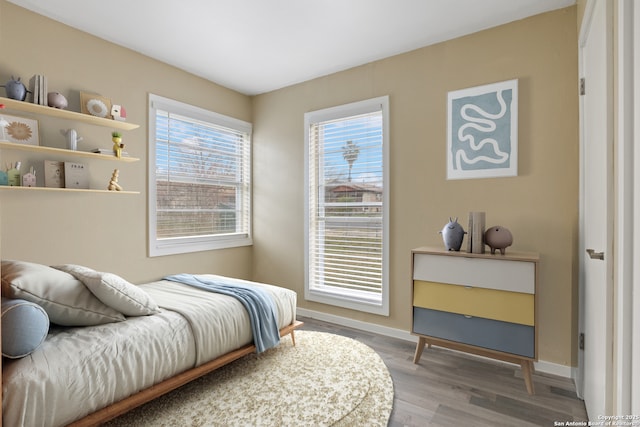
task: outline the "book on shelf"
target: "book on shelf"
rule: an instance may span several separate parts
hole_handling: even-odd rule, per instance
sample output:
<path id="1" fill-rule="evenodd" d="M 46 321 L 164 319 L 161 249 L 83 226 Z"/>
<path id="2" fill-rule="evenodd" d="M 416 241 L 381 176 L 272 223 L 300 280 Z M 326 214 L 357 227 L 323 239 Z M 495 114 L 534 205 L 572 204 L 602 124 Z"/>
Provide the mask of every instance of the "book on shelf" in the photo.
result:
<path id="1" fill-rule="evenodd" d="M 46 76 L 42 75 L 35 75 L 30 78 L 29 84 L 29 89 L 32 95 L 32 102 L 35 104 L 47 106 L 48 104 L 48 95 L 47 80 Z"/>
<path id="2" fill-rule="evenodd" d="M 45 181 L 45 187 L 56 188 L 65 188 L 64 162 L 46 160 L 44 161 Z"/>
<path id="3" fill-rule="evenodd" d="M 41 76 L 42 79 L 41 84 L 41 92 L 40 105 L 48 106 L 48 86 L 47 77 L 45 76 Z"/>
<path id="4" fill-rule="evenodd" d="M 467 252 L 480 254 L 485 252 L 484 238 L 485 226 L 485 212 L 469 212 L 469 224 L 467 232 Z"/>
<path id="5" fill-rule="evenodd" d="M 82 163 L 64 162 L 65 188 L 85 189 L 89 189 L 89 177 L 88 166 Z"/>
<path id="6" fill-rule="evenodd" d="M 32 99 L 32 103 L 37 104 L 39 103 L 39 80 L 37 75 L 35 75 L 30 78 L 29 85 L 29 87 L 30 95 Z"/>

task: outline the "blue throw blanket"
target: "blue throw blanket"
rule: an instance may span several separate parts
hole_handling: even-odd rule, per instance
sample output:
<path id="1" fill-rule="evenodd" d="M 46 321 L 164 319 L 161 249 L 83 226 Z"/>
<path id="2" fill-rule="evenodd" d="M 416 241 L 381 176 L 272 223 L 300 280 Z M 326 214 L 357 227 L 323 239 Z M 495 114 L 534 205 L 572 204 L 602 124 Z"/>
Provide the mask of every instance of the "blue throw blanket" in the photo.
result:
<path id="1" fill-rule="evenodd" d="M 164 279 L 181 283 L 205 290 L 235 297 L 241 302 L 249 314 L 253 335 L 256 352 L 260 353 L 279 344 L 280 338 L 275 304 L 271 296 L 265 291 L 261 289 L 240 284 L 193 274 L 178 274 L 166 277 Z"/>

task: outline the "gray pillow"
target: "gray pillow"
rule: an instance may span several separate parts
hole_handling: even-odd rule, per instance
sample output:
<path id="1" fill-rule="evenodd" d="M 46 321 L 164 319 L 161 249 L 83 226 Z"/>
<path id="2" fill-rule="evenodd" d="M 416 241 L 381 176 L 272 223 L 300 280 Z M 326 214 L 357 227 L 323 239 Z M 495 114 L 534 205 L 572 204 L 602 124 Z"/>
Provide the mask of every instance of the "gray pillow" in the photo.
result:
<path id="1" fill-rule="evenodd" d="M 62 326 L 88 326 L 126 320 L 123 314 L 104 304 L 80 281 L 68 273 L 40 264 L 21 261 L 3 260 L 1 264 L 1 277 L 2 295 L 9 298 L 26 300 L 39 305 L 45 310 L 51 322 Z"/>
<path id="2" fill-rule="evenodd" d="M 47 336 L 49 328 L 49 319 L 43 308 L 36 304 L 23 300 L 2 298 L 1 307 L 2 337 L 2 356 L 13 359 L 23 357 L 29 355 L 39 347 Z"/>
<path id="3" fill-rule="evenodd" d="M 84 266 L 69 264 L 54 267 L 70 274 L 79 280 L 102 302 L 127 316 L 139 316 L 155 314 L 159 312 L 159 308 L 155 302 L 145 291 L 122 278 L 114 274 L 110 273 L 99 272 Z"/>

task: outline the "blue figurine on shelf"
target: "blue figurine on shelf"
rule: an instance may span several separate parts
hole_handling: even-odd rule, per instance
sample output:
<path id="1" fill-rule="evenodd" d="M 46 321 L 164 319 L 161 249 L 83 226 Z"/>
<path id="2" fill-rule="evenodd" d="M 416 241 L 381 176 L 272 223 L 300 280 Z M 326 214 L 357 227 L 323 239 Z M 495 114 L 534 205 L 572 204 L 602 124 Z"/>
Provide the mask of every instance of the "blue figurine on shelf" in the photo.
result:
<path id="1" fill-rule="evenodd" d="M 448 222 L 443 228 L 440 232 L 442 235 L 445 247 L 449 251 L 460 251 L 465 232 L 462 226 L 457 222 L 458 218 L 457 217 L 453 219 L 450 217 Z"/>
<path id="2" fill-rule="evenodd" d="M 5 87 L 7 98 L 8 98 L 20 101 L 25 101 L 26 97 L 29 92 L 26 87 L 21 81 L 21 79 L 19 76 L 16 80 L 12 75 L 11 79 L 4 85 L 1 87 Z"/>

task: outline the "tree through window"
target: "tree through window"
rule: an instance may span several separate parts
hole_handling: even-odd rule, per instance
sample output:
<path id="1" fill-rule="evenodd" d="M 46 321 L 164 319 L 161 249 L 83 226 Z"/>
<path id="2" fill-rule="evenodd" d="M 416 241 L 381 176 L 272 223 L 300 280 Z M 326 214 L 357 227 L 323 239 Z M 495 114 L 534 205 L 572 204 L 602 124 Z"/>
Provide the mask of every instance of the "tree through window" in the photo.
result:
<path id="1" fill-rule="evenodd" d="M 250 244 L 250 124 L 185 104 L 151 95 L 150 100 L 150 168 L 153 172 L 150 178 L 150 251 L 152 255 L 195 251 Z"/>

